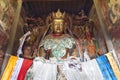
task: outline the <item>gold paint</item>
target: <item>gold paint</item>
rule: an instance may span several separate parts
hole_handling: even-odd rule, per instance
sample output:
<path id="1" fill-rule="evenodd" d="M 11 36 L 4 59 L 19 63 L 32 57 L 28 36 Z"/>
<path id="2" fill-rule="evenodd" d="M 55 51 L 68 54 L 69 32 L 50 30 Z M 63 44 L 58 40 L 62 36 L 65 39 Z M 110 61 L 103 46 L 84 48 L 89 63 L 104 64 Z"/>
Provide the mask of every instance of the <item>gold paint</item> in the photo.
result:
<path id="1" fill-rule="evenodd" d="M 60 12 L 60 9 L 57 9 L 59 10 L 55 13 L 54 11 L 52 14 L 53 22 L 52 23 L 52 27 L 51 28 L 54 34 L 62 34 L 64 32 L 65 28 L 65 24 L 64 20 L 65 16 L 65 12 L 63 13 Z"/>
<path id="2" fill-rule="evenodd" d="M 58 18 L 63 19 L 65 16 L 65 11 L 63 14 L 59 11 L 61 10 L 59 8 L 58 10 L 55 14 L 55 12 L 52 13 L 52 17 L 55 19 L 60 19 Z"/>
<path id="3" fill-rule="evenodd" d="M 54 18 L 53 23 L 52 29 L 54 34 L 59 34 L 63 33 L 64 29 L 64 20 L 60 19 L 55 19 Z"/>

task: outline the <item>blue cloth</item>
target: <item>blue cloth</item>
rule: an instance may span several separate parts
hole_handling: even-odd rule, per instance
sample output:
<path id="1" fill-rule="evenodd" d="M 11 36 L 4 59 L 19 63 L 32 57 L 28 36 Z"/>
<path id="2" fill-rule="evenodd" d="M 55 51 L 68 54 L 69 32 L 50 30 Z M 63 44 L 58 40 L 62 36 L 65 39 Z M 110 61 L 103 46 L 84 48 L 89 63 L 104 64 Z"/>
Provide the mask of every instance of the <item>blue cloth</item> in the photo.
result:
<path id="1" fill-rule="evenodd" d="M 117 79 L 113 71 L 107 58 L 105 55 L 103 55 L 97 58 L 96 59 L 97 62 L 101 71 L 104 78 L 104 80 L 117 80 Z"/>

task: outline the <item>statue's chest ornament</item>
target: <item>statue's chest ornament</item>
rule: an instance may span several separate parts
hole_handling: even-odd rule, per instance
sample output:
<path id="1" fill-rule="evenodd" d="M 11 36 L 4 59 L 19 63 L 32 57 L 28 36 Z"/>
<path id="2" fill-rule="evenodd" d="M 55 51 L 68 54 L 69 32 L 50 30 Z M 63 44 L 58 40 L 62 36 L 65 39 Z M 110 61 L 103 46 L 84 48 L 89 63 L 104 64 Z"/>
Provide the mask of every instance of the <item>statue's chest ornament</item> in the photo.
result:
<path id="1" fill-rule="evenodd" d="M 45 50 L 47 50 L 51 49 L 52 51 L 53 56 L 60 58 L 63 57 L 66 53 L 66 48 L 67 48 L 71 49 L 75 43 L 74 39 L 70 37 L 66 37 L 62 38 L 57 39 L 59 38 L 57 38 L 45 39 L 42 43 Z"/>

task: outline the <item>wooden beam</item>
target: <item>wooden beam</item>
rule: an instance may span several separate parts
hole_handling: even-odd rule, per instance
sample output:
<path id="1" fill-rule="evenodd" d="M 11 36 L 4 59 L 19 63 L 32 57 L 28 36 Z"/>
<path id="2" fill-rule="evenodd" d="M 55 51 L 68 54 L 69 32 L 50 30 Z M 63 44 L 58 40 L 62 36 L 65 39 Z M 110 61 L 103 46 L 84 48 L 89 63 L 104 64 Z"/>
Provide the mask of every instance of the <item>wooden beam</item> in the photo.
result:
<path id="1" fill-rule="evenodd" d="M 42 2 L 51 1 L 57 1 L 55 2 L 60 1 L 74 1 L 72 0 L 23 0 L 23 2 L 34 2 L 38 1 L 39 2 L 44 1 Z M 73 0 L 76 1 L 80 1 L 78 0 Z"/>

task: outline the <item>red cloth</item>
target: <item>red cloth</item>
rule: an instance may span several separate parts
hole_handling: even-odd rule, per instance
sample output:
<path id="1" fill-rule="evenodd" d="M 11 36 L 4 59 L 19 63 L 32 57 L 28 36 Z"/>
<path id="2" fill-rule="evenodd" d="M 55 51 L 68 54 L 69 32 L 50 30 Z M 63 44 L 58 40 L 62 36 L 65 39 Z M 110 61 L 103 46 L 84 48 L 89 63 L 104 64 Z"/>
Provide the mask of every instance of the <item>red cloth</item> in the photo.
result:
<path id="1" fill-rule="evenodd" d="M 24 59 L 21 69 L 18 76 L 17 80 L 24 80 L 26 74 L 28 69 L 29 69 L 33 62 L 32 60 Z"/>

